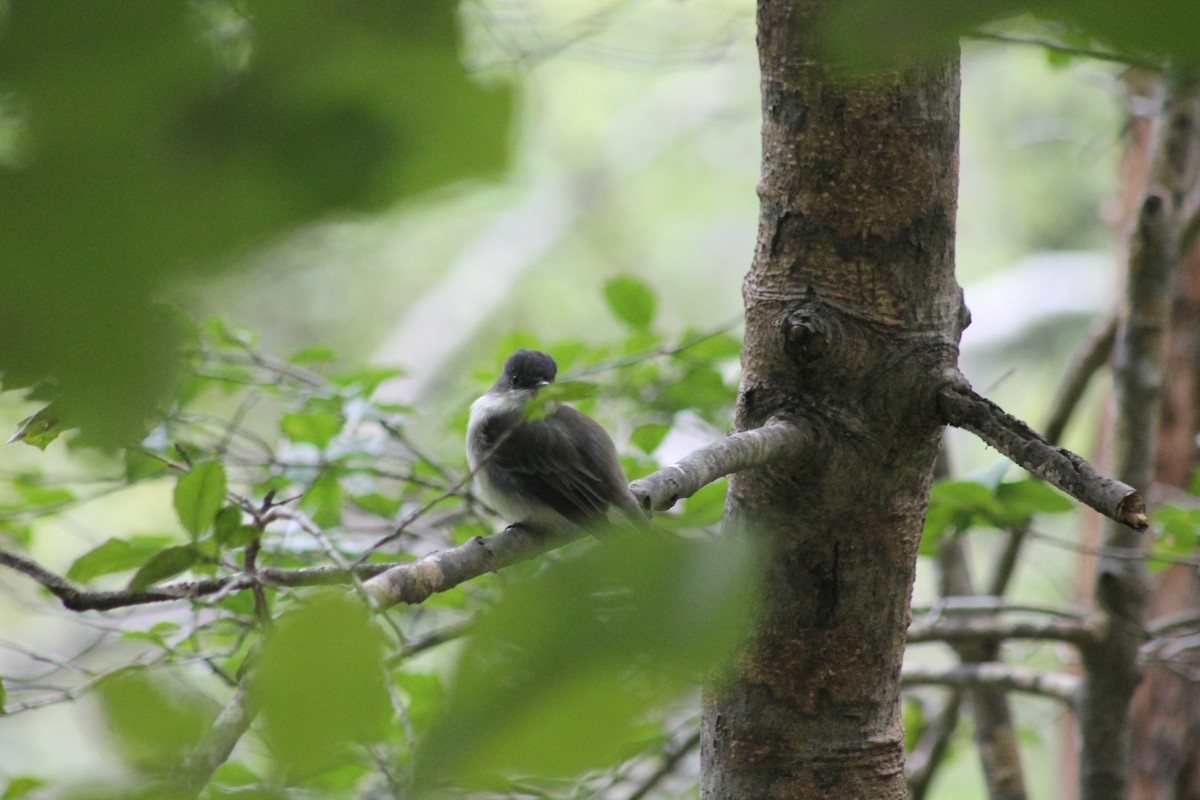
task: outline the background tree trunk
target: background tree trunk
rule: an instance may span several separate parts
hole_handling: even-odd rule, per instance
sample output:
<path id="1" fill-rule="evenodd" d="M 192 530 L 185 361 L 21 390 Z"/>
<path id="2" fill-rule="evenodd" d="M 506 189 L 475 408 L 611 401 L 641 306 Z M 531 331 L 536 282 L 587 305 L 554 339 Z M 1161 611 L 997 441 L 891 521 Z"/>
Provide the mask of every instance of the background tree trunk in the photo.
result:
<path id="1" fill-rule="evenodd" d="M 1200 657 L 1195 649 L 1184 649 L 1173 668 L 1156 663 L 1147 666 L 1130 708 L 1133 739 L 1131 796 L 1136 800 L 1194 800 L 1200 797 L 1200 683 L 1187 675 L 1200 672 Z M 1194 231 L 1199 186 L 1192 186 L 1190 204 L 1194 230 L 1184 232 L 1194 238 L 1181 254 L 1174 279 L 1173 301 L 1167 334 L 1161 413 L 1158 429 L 1155 480 L 1159 495 L 1167 495 L 1188 486 L 1200 456 L 1200 259 Z M 1200 608 L 1200 578 L 1191 566 L 1175 565 L 1155 574 L 1146 615 L 1150 619 Z M 1131 114 L 1130 129 L 1121 178 L 1126 220 L 1133 217 L 1148 162 L 1150 118 Z M 1148 94 L 1145 80 L 1133 81 L 1130 91 Z"/>
<path id="2" fill-rule="evenodd" d="M 918 544 L 940 429 L 933 398 L 941 378 L 955 369 L 958 337 L 967 317 L 953 273 L 959 79 L 956 55 L 905 73 L 850 80 L 822 64 L 815 45 L 825 0 L 760 0 L 758 18 L 764 121 L 759 239 L 753 265 L 745 281 L 746 330 L 736 429 L 752 430 L 773 417 L 788 417 L 812 429 L 820 445 L 792 464 L 738 473 L 730 479 L 726 526 L 764 539 L 768 558 L 762 617 L 730 682 L 707 697 L 702 726 L 702 797 L 707 799 L 905 797 L 899 679 Z"/>

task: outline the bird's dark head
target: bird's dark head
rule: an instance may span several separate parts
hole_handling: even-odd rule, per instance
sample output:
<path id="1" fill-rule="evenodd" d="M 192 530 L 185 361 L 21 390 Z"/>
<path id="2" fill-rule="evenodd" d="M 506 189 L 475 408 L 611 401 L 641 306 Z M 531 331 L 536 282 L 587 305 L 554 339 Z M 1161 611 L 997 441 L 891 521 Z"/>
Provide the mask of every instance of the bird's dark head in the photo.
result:
<path id="1" fill-rule="evenodd" d="M 503 374 L 497 384 L 497 388 L 522 391 L 533 391 L 554 381 L 557 371 L 557 365 L 551 356 L 543 352 L 525 349 L 519 349 L 506 360 Z"/>

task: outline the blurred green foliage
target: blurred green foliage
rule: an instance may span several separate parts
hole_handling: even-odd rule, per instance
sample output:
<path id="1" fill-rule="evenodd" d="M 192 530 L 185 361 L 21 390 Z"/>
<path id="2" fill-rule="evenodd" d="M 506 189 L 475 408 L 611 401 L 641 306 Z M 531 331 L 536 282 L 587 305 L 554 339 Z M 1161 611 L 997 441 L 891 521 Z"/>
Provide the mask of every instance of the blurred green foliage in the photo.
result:
<path id="1" fill-rule="evenodd" d="M 873 67 L 919 60 L 957 48 L 959 38 L 998 22 L 1025 31 L 1031 27 L 1061 48 L 1051 51 L 1053 59 L 1063 60 L 1071 49 L 1115 56 L 1135 63 L 1186 68 L 1200 61 L 1200 43 L 1192 33 L 1200 27 L 1200 6 L 1191 0 L 1165 0 L 1140 4 L 1093 0 L 985 0 L 967 3 L 952 0 L 936 0 L 916 4 L 899 0 L 857 0 L 833 5 L 822 30 L 827 46 L 846 64 Z"/>
<path id="2" fill-rule="evenodd" d="M 178 280 L 222 268 L 226 254 L 325 215 L 381 209 L 404 197 L 448 182 L 497 173 L 507 159 L 512 99 L 508 90 L 480 87 L 459 65 L 454 4 L 433 0 L 393 3 L 329 3 L 316 0 L 260 0 L 245 4 L 212 0 L 135 0 L 113 4 L 10 0 L 0 51 L 0 91 L 6 92 L 5 125 L 16 141 L 0 167 L 0 245 L 5 268 L 0 274 L 0 371 L 6 388 L 28 388 L 34 398 L 55 401 L 54 415 L 63 427 L 82 426 L 85 441 L 110 447 L 137 439 L 175 380 L 180 330 L 153 304 Z"/>
<path id="3" fill-rule="evenodd" d="M 258 721 L 212 779 L 203 796 L 276 796 L 297 788 L 322 797 L 352 797 L 382 786 L 494 787 L 518 779 L 561 797 L 561 780 L 600 787 L 628 764 L 653 761 L 670 742 L 680 702 L 721 669 L 749 624 L 758 566 L 744 539 L 713 537 L 724 501 L 725 481 L 719 481 L 655 520 L 662 530 L 648 540 L 621 531 L 467 583 L 417 606 L 371 615 L 355 588 L 290 587 L 280 582 L 197 596 L 122 621 L 85 659 L 101 661 L 97 693 L 106 731 L 132 772 L 128 780 L 90 786 L 55 785 L 78 797 L 169 797 L 173 772 L 208 732 L 233 683 L 247 679 Z M 237 579 L 252 560 L 256 569 L 285 570 L 407 560 L 486 534 L 502 526 L 462 485 L 466 398 L 447 432 L 460 455 L 449 461 L 423 453 L 410 436 L 427 422 L 410 407 L 378 400 L 380 386 L 398 371 L 374 367 L 339 368 L 334 352 L 309 347 L 286 359 L 261 351 L 254 333 L 213 320 L 186 328 L 183 377 L 145 440 L 100 460 L 102 476 L 86 491 L 33 468 L 0 482 L 13 499 L 7 508 L 35 520 L 19 538 L 3 528 L 3 547 L 34 549 L 51 540 L 53 522 L 87 505 L 93 494 L 159 493 L 171 513 L 164 528 L 119 530 L 74 551 L 64 572 L 69 580 L 93 590 L 182 590 L 198 579 Z M 659 326 L 655 290 L 631 275 L 595 295 L 595 305 L 623 321 L 624 335 L 606 343 L 546 342 L 517 331 L 478 370 L 477 393 L 489 384 L 513 346 L 545 348 L 564 366 L 553 399 L 586 408 L 615 433 L 631 477 L 662 465 L 658 448 L 673 433 L 681 409 L 717 422 L 732 414 L 739 340 L 726 326 L 670 338 Z M 40 691 L 17 679 L 4 702 L 11 713 L 36 713 L 25 704 Z M 38 456 L 98 457 L 54 447 Z M 428 637 L 459 646 L 420 645 Z"/>
<path id="4" fill-rule="evenodd" d="M 564 778 L 634 756 L 640 731 L 660 708 L 700 682 L 716 677 L 750 627 L 758 567 L 747 537 L 728 537 L 705 543 L 636 537 L 614 531 L 585 555 L 555 564 L 539 574 L 507 586 L 496 605 L 480 616 L 459 657 L 447 706 L 423 743 L 418 759 L 417 786 L 506 787 L 517 774 Z"/>

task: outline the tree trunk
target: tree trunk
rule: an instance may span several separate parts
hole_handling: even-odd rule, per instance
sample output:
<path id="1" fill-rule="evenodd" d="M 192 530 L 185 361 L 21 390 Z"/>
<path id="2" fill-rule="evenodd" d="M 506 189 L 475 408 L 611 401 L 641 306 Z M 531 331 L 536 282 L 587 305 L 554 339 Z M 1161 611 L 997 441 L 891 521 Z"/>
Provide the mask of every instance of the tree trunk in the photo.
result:
<path id="1" fill-rule="evenodd" d="M 727 528 L 762 538 L 767 554 L 762 615 L 733 677 L 706 698 L 702 728 L 703 799 L 905 797 L 899 681 L 917 549 L 940 430 L 933 397 L 942 378 L 955 370 L 958 337 L 967 317 L 953 273 L 959 78 L 956 54 L 908 72 L 851 80 L 821 63 L 815 42 L 826 0 L 759 0 L 758 19 L 764 119 L 760 227 L 754 263 L 745 281 L 746 329 L 736 426 L 742 432 L 777 416 L 810 427 L 820 443 L 815 457 L 735 474 L 729 484 Z"/>
<path id="2" fill-rule="evenodd" d="M 1195 650 L 1183 650 L 1171 667 L 1151 663 L 1134 695 L 1131 710 L 1133 737 L 1131 797 L 1137 800 L 1200 800 L 1200 683 L 1180 673 L 1200 669 L 1200 657 Z M 1171 315 L 1166 340 L 1164 379 L 1154 482 L 1161 487 L 1186 488 L 1200 460 L 1200 252 L 1194 226 L 1200 219 L 1195 195 L 1200 192 L 1200 186 L 1192 186 L 1190 245 L 1181 254 L 1175 277 Z M 1200 609 L 1200 577 L 1192 566 L 1176 565 L 1155 574 L 1146 618 L 1153 619 Z M 1131 138 L 1125 161 L 1143 168 L 1122 173 L 1124 196 L 1137 198 L 1144 181 L 1149 149 L 1149 135 Z M 1129 123 L 1132 131 L 1149 128 L 1149 119 L 1135 116 Z"/>

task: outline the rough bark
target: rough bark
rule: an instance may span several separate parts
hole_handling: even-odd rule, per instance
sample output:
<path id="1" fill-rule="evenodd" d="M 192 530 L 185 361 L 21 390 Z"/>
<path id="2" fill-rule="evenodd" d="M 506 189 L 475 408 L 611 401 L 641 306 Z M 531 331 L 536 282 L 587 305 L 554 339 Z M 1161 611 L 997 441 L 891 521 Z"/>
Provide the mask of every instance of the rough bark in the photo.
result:
<path id="1" fill-rule="evenodd" d="M 917 547 L 940 430 L 935 394 L 941 378 L 955 369 L 958 337 L 967 316 L 953 274 L 959 80 L 956 56 L 906 72 L 855 80 L 840 76 L 820 61 L 815 42 L 825 0 L 760 0 L 758 11 L 763 103 L 763 168 L 759 238 L 753 266 L 745 281 L 746 333 L 735 429 L 750 430 L 775 417 L 800 419 L 815 434 L 821 456 L 735 474 L 730 481 L 725 525 L 763 539 L 769 559 L 761 618 L 731 680 L 707 696 L 702 724 L 702 797 L 706 799 L 905 797 L 899 679 Z"/>

